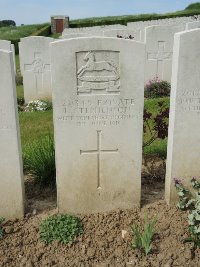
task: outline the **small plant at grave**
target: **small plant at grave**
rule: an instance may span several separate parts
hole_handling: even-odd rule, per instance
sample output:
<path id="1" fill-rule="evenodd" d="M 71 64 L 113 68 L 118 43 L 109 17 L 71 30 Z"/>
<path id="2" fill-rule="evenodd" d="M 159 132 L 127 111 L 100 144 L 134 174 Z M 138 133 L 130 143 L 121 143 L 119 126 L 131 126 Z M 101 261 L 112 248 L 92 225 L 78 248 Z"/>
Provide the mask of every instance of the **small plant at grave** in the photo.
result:
<path id="1" fill-rule="evenodd" d="M 50 101 L 46 100 L 36 100 L 32 101 L 29 101 L 25 107 L 24 110 L 26 112 L 40 111 L 44 111 L 51 110 L 52 108 L 52 103 Z"/>
<path id="2" fill-rule="evenodd" d="M 39 233 L 40 231 L 40 238 L 47 244 L 48 244 L 56 240 L 63 244 L 72 243 L 77 236 L 83 233 L 83 226 L 80 219 L 78 217 L 67 215 L 55 215 L 51 216 L 46 219 L 41 223 Z"/>
<path id="3" fill-rule="evenodd" d="M 185 238 L 185 242 L 191 242 L 195 245 L 193 246 L 194 250 L 198 247 L 200 248 L 200 184 L 194 177 L 191 181 L 192 188 L 193 188 L 195 192 L 193 195 L 187 188 L 186 189 L 181 181 L 182 180 L 174 179 L 175 183 L 176 190 L 178 191 L 179 201 L 177 205 L 178 208 L 182 210 L 189 210 L 188 221 L 190 235 L 191 236 L 186 239 Z"/>
<path id="4" fill-rule="evenodd" d="M 48 185 L 55 186 L 56 180 L 55 152 L 54 143 L 54 142 L 53 138 L 49 133 L 49 135 L 39 140 L 29 144 L 24 148 L 23 157 L 24 164 L 24 168 L 26 171 L 31 173 L 35 179 L 36 183 L 40 184 L 40 186 L 44 186 Z"/>
<path id="5" fill-rule="evenodd" d="M 135 224 L 131 227 L 133 236 L 134 236 L 134 239 L 132 243 L 132 248 L 136 248 L 141 250 L 145 252 L 145 255 L 147 255 L 151 252 L 152 248 L 152 244 L 151 246 L 153 236 L 154 234 L 154 228 L 157 221 L 157 220 L 155 217 L 152 222 L 149 223 L 147 217 L 147 215 L 145 215 L 144 224 L 144 226 L 142 227 L 136 224 Z"/>
<path id="6" fill-rule="evenodd" d="M 157 79 L 159 78 L 157 76 L 155 79 L 149 80 L 145 86 L 144 94 L 146 98 L 154 98 L 165 97 L 170 95 L 171 86 L 169 82 Z"/>
<path id="7" fill-rule="evenodd" d="M 0 238 L 2 238 L 4 233 L 3 231 L 2 224 L 5 220 L 5 218 L 1 217 L 0 218 Z"/>
<path id="8" fill-rule="evenodd" d="M 143 130 L 144 134 L 148 133 L 149 138 L 143 144 L 143 148 L 150 145 L 151 144 L 157 139 L 165 139 L 168 135 L 168 124 L 169 112 L 169 108 L 166 102 L 162 101 L 159 101 L 157 104 L 157 111 L 158 111 L 155 115 L 145 109 L 144 111 L 143 118 L 144 123 Z"/>

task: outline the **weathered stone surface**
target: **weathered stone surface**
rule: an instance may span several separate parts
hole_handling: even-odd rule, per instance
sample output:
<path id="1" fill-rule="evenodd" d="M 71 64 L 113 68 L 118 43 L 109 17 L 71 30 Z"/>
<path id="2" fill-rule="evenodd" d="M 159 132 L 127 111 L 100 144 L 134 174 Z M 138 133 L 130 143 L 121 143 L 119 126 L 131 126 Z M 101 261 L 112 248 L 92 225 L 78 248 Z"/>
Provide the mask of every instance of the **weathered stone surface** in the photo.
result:
<path id="1" fill-rule="evenodd" d="M 43 99 L 52 99 L 51 80 L 51 68 L 50 63 L 49 44 L 55 40 L 52 38 L 37 36 L 32 36 L 30 37 L 22 38 L 19 44 L 20 64 L 21 71 L 23 76 L 24 91 L 25 103 L 32 100 Z"/>
<path id="2" fill-rule="evenodd" d="M 195 28 L 200 28 L 200 20 L 196 21 L 194 21 L 192 22 L 186 23 L 186 30 L 197 29 Z"/>
<path id="3" fill-rule="evenodd" d="M 113 29 L 105 30 L 104 32 L 104 36 L 107 37 L 114 37 L 121 36 L 123 38 L 128 38 L 132 39 L 136 41 L 141 41 L 142 36 L 141 35 L 141 30 L 133 30 L 126 28 L 128 29 Z"/>
<path id="4" fill-rule="evenodd" d="M 92 34 L 86 33 L 70 33 L 68 34 L 64 34 L 59 38 L 64 39 L 68 39 L 77 38 L 84 37 L 88 37 L 92 36 Z"/>
<path id="5" fill-rule="evenodd" d="M 15 74 L 16 73 L 16 69 L 15 54 L 15 48 L 13 44 L 11 44 L 11 41 L 4 40 L 0 40 L 0 50 L 12 51 L 13 53 L 14 70 Z"/>
<path id="6" fill-rule="evenodd" d="M 200 178 L 200 136 L 199 132 L 200 122 L 200 45 L 199 47 L 200 39 L 200 29 L 197 29 L 176 34 L 175 37 L 172 76 L 172 84 L 171 95 L 169 128 L 168 137 L 166 180 L 166 199 L 168 203 L 176 201 L 177 193 L 174 186 L 173 178 L 182 179 L 185 186 L 189 185 L 190 181 L 193 177 Z"/>
<path id="7" fill-rule="evenodd" d="M 57 175 L 58 204 L 59 212 L 84 213 L 107 211 L 119 208 L 131 208 L 135 205 L 140 205 L 141 177 L 143 106 L 144 55 L 145 47 L 144 43 L 121 39 L 92 37 L 59 41 L 52 44 L 51 52 L 52 60 L 52 78 L 54 113 L 55 136 Z"/>
<path id="8" fill-rule="evenodd" d="M 13 56 L 12 52 L 9 52 L 4 50 L 0 50 L 0 95 L 1 93 L 0 102 L 0 217 L 4 217 L 7 219 L 19 218 L 23 216 L 24 212 L 23 182 L 22 167 L 22 161 L 20 139 L 17 108 L 16 93 L 15 80 L 14 69 Z"/>
<path id="9" fill-rule="evenodd" d="M 166 80 L 171 83 L 172 60 L 173 52 L 174 33 L 182 31 L 186 28 L 182 25 L 180 26 L 151 26 L 146 28 L 145 31 L 146 54 L 145 79 L 145 82 L 154 78 L 157 77 L 162 80 Z"/>

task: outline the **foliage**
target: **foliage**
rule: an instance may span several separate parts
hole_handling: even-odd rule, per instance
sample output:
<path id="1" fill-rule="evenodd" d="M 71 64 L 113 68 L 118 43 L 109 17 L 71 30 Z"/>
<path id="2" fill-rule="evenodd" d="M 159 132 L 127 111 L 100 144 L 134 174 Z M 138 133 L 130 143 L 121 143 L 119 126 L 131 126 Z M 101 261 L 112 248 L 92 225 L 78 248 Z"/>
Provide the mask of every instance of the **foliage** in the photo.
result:
<path id="1" fill-rule="evenodd" d="M 64 244 L 70 243 L 74 241 L 75 237 L 76 237 L 80 234 L 83 233 L 83 226 L 80 219 L 74 216 L 66 215 L 61 215 L 63 214 L 59 215 L 55 215 L 51 216 L 43 221 L 40 226 L 40 237 L 44 242 L 48 244 L 56 240 Z"/>
<path id="2" fill-rule="evenodd" d="M 132 228 L 132 232 L 134 237 L 134 241 L 132 243 L 132 248 L 136 248 L 139 249 L 144 250 L 145 254 L 147 255 L 151 252 L 152 246 L 151 247 L 152 240 L 154 233 L 154 228 L 157 221 L 155 217 L 152 222 L 148 223 L 148 219 L 146 214 L 145 216 L 144 222 L 144 226 L 142 228 L 141 226 L 136 224 L 131 227 Z"/>
<path id="3" fill-rule="evenodd" d="M 129 22 L 145 21 L 150 20 L 167 19 L 171 18 L 188 16 L 192 16 L 200 14 L 200 10 L 197 8 L 198 9 L 187 10 L 183 10 L 172 13 L 160 14 L 154 14 L 156 13 L 150 14 L 130 15 L 117 16 L 99 17 L 94 17 L 82 19 L 71 20 L 70 23 L 70 27 L 73 28 L 85 27 L 98 26 L 105 25 L 120 24 L 125 25 Z"/>
<path id="4" fill-rule="evenodd" d="M 4 20 L 0 21 L 0 27 L 12 26 L 16 26 L 16 25 L 15 21 L 11 20 Z"/>
<path id="5" fill-rule="evenodd" d="M 194 177 L 191 181 L 192 188 L 194 189 L 195 194 L 192 194 L 189 190 L 185 188 L 181 180 L 175 179 L 175 185 L 177 192 L 178 190 L 179 201 L 177 205 L 177 207 L 181 209 L 182 210 L 189 210 L 188 221 L 190 235 L 191 236 L 184 241 L 187 242 L 193 242 L 195 250 L 198 246 L 200 249 L 200 184 Z"/>
<path id="6" fill-rule="evenodd" d="M 26 105 L 24 111 L 27 112 L 40 111 L 44 111 L 51 110 L 52 108 L 52 103 L 50 101 L 46 100 L 36 100 L 32 101 L 29 101 Z"/>
<path id="7" fill-rule="evenodd" d="M 41 186 L 55 186 L 56 174 L 55 157 L 55 153 L 54 142 L 53 138 L 49 133 L 49 135 L 28 144 L 24 149 L 23 153 L 24 169 L 32 174 L 35 179 L 36 183 L 37 183 Z"/>
<path id="8" fill-rule="evenodd" d="M 156 139 L 165 139 L 168 135 L 168 124 L 169 112 L 169 108 L 168 104 L 164 101 L 161 100 L 157 102 L 157 112 L 158 113 L 154 114 L 151 112 L 144 109 L 144 113 L 143 117 L 144 121 L 144 133 L 149 133 L 149 138 L 143 143 L 143 147 L 148 146 L 153 143 Z"/>
<path id="9" fill-rule="evenodd" d="M 145 86 L 145 97 L 150 98 L 158 98 L 163 97 L 170 96 L 170 94 L 171 86 L 169 82 L 158 79 L 158 77 L 155 78 L 151 80 L 149 80 Z"/>
<path id="10" fill-rule="evenodd" d="M 2 228 L 2 224 L 5 220 L 5 218 L 1 217 L 0 218 L 0 238 L 2 238 L 4 233 Z"/>
<path id="11" fill-rule="evenodd" d="M 34 36 L 50 36 L 51 32 L 51 26 L 49 25 L 45 25 L 45 26 L 35 32 L 30 35 Z"/>
<path id="12" fill-rule="evenodd" d="M 199 9 L 200 9 L 200 2 L 196 2 L 196 3 L 189 4 L 185 9 L 186 10 L 195 10 L 196 8 L 196 10 Z"/>
<path id="13" fill-rule="evenodd" d="M 16 85 L 23 85 L 23 78 L 20 71 L 19 70 L 18 68 L 16 71 L 16 76 L 15 81 L 16 79 Z"/>

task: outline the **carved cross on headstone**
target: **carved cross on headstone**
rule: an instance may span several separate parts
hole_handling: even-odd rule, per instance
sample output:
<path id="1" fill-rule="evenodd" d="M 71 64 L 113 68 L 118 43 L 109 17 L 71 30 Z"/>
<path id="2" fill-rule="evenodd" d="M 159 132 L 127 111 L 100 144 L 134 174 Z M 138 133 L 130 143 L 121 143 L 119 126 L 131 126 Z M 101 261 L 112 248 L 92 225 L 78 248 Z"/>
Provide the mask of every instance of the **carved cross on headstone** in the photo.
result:
<path id="1" fill-rule="evenodd" d="M 81 155 L 86 154 L 93 154 L 97 155 L 97 189 L 102 189 L 101 186 L 101 154 L 104 153 L 117 153 L 118 151 L 118 149 L 110 150 L 105 150 L 101 149 L 101 135 L 102 131 L 100 130 L 99 130 L 97 132 L 97 149 L 95 150 L 80 150 L 80 153 Z"/>
<path id="2" fill-rule="evenodd" d="M 45 64 L 42 59 L 41 54 L 40 52 L 35 52 L 34 55 L 34 59 L 32 63 L 28 64 L 24 64 L 24 70 L 27 71 L 33 72 L 35 77 L 35 87 L 37 91 L 37 92 L 43 90 L 44 83 L 43 80 L 44 76 L 43 78 L 45 72 L 50 71 L 50 64 Z"/>
<path id="3" fill-rule="evenodd" d="M 156 76 L 161 79 L 163 79 L 164 63 L 164 61 L 169 60 L 173 59 L 172 58 L 173 53 L 171 52 L 165 52 L 165 42 L 163 41 L 158 41 L 158 52 L 156 53 L 148 53 L 147 55 L 147 59 L 152 61 L 156 61 Z"/>

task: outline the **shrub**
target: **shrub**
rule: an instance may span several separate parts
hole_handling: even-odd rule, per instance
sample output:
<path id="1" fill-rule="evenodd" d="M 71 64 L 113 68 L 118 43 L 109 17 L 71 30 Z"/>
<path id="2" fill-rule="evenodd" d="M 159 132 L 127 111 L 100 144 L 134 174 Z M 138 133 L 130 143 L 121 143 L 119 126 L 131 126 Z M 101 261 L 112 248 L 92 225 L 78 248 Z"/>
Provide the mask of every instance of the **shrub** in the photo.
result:
<path id="1" fill-rule="evenodd" d="M 169 96 L 170 94 L 171 84 L 166 81 L 159 80 L 158 77 L 157 77 L 152 80 L 149 80 L 145 86 L 145 97 L 148 98 L 156 98 Z"/>
<path id="2" fill-rule="evenodd" d="M 2 224 L 5 220 L 5 218 L 1 217 L 0 218 L 0 238 L 2 238 L 4 233 L 2 228 Z"/>
<path id="3" fill-rule="evenodd" d="M 24 111 L 27 112 L 40 111 L 44 111 L 51 110 L 52 108 L 52 103 L 50 101 L 46 100 L 36 100 L 32 101 L 29 101 L 25 107 Z"/>
<path id="4" fill-rule="evenodd" d="M 179 201 L 177 205 L 178 208 L 182 210 L 189 210 L 188 221 L 190 235 L 191 236 L 186 239 L 185 238 L 185 242 L 193 242 L 193 246 L 194 250 L 198 247 L 200 248 L 200 184 L 194 177 L 191 181 L 192 188 L 194 189 L 195 193 L 196 194 L 192 194 L 187 188 L 186 189 L 181 181 L 182 180 L 175 179 L 175 185 L 177 192 L 178 190 Z"/>
<path id="5" fill-rule="evenodd" d="M 74 216 L 66 215 L 53 215 L 43 221 L 40 226 L 40 237 L 44 242 L 48 244 L 56 240 L 64 244 L 70 243 L 74 241 L 75 237 L 76 237 L 80 234 L 83 233 L 83 226 L 80 219 Z"/>
<path id="6" fill-rule="evenodd" d="M 168 135 L 168 124 L 169 112 L 169 108 L 167 102 L 161 100 L 157 102 L 157 113 L 155 114 L 144 109 L 143 119 L 144 123 L 143 125 L 144 129 L 143 130 L 144 134 L 147 133 L 149 134 L 149 138 L 143 143 L 143 147 L 149 146 L 151 144 L 157 139 L 165 139 Z"/>
<path id="7" fill-rule="evenodd" d="M 52 136 L 50 135 L 49 135 L 45 137 L 34 142 L 28 144 L 24 149 L 23 155 L 24 165 L 24 169 L 32 174 L 35 179 L 36 183 L 40 184 L 41 186 L 52 185 L 50 186 L 55 186 L 56 180 L 56 175 L 55 156 L 54 141 Z"/>
<path id="8" fill-rule="evenodd" d="M 143 250 L 147 256 L 151 251 L 152 247 L 151 245 L 154 232 L 154 228 L 157 220 L 154 218 L 152 222 L 148 223 L 147 219 L 147 215 L 146 214 L 144 221 L 144 226 L 142 227 L 136 224 L 131 227 L 132 228 L 132 232 L 134 237 L 134 241 L 132 243 L 132 248 L 135 248 Z"/>
<path id="9" fill-rule="evenodd" d="M 200 9 L 200 2 L 196 2 L 196 3 L 189 4 L 185 9 L 186 10 L 195 10 Z"/>

